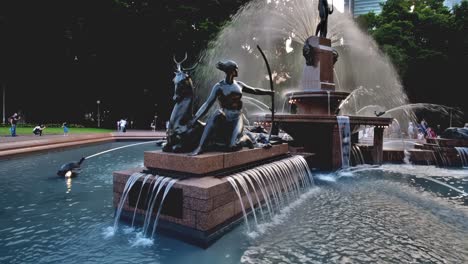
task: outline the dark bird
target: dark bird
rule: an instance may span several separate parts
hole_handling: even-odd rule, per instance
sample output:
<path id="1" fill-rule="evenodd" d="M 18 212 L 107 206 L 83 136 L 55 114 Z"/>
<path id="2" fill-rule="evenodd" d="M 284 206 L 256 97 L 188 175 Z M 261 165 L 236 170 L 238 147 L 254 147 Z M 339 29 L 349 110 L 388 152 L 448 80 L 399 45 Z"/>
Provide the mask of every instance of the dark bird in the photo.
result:
<path id="1" fill-rule="evenodd" d="M 385 114 L 386 112 L 387 111 L 382 111 L 377 113 L 377 111 L 374 111 L 374 114 L 378 117 L 379 117 Z"/>
<path id="2" fill-rule="evenodd" d="M 81 169 L 81 165 L 85 159 L 85 157 L 82 157 L 79 162 L 72 162 L 64 164 L 61 166 L 57 173 L 58 176 L 70 178 L 73 177 L 75 177 L 80 173 Z"/>

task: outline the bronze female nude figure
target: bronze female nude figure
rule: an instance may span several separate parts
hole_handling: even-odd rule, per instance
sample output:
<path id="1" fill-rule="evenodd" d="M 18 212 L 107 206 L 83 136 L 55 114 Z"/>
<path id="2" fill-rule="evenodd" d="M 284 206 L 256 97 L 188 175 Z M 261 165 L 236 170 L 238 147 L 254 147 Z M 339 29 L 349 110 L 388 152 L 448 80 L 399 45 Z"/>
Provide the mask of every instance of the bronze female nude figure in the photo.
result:
<path id="1" fill-rule="evenodd" d="M 207 142 L 214 139 L 217 142 L 221 142 L 221 145 L 231 151 L 235 151 L 245 146 L 253 147 L 253 143 L 250 138 L 244 134 L 244 127 L 242 113 L 242 92 L 245 92 L 258 95 L 272 95 L 272 91 L 249 86 L 242 82 L 233 79 L 238 76 L 238 65 L 232 60 L 222 62 L 218 62 L 216 68 L 226 73 L 225 79 L 215 84 L 206 102 L 202 105 L 188 125 L 190 127 L 206 114 L 217 99 L 221 107 L 211 115 L 208 119 L 198 146 L 190 155 L 197 155 L 203 152 L 207 146 Z"/>

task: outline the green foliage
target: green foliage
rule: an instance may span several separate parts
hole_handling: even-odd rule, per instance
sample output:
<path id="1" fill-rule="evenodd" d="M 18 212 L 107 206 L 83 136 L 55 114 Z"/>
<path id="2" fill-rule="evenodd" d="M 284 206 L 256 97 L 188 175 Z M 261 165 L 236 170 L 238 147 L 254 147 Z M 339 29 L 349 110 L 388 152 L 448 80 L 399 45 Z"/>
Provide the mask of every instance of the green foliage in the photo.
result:
<path id="1" fill-rule="evenodd" d="M 430 100 L 434 103 L 444 103 L 449 101 L 458 88 L 464 85 L 460 74 L 456 74 L 461 68 L 465 68 L 468 56 L 468 1 L 464 0 L 451 11 L 443 4 L 444 0 L 387 0 L 382 6 L 382 12 L 378 15 L 371 13 L 355 18 L 361 28 L 371 34 L 384 52 L 389 56 L 396 67 L 403 81 L 404 86 L 414 101 Z"/>

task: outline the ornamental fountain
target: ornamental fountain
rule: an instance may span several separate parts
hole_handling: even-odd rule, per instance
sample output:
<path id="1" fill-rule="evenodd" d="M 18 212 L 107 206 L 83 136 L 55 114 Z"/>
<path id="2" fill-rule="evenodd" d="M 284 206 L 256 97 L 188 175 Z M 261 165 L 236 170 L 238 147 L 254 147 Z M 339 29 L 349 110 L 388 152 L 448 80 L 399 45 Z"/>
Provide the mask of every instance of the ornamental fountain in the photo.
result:
<path id="1" fill-rule="evenodd" d="M 383 163 L 383 131 L 393 120 L 389 117 L 349 115 L 343 106 L 352 94 L 345 89 L 346 82 L 336 85 L 334 65 L 342 57 L 353 57 L 346 53 L 338 55 L 332 46 L 336 41 L 322 37 L 311 36 L 302 34 L 304 62 L 300 63 L 302 76 L 289 79 L 295 84 L 285 95 L 293 111 L 274 113 L 274 123 L 294 138 L 293 145 L 279 144 L 266 148 L 244 149 L 232 152 L 209 152 L 194 156 L 187 155 L 191 150 L 182 147 L 186 153 L 169 153 L 158 150 L 145 152 L 144 167 L 114 172 L 114 205 L 117 210 L 113 232 L 117 232 L 119 220 L 124 220 L 134 225 L 143 225 L 142 233 L 152 239 L 156 230 L 204 248 L 208 247 L 238 223 L 244 221 L 249 229 L 249 213 L 256 223 L 270 219 L 283 207 L 298 197 L 302 191 L 315 184 L 310 168 L 330 171 L 350 166 L 350 154 L 358 142 L 357 131 L 361 126 L 372 127 L 374 135 L 372 145 L 365 147 L 366 163 L 379 164 Z M 237 62 L 239 57 L 208 51 L 207 55 L 193 75 L 198 87 L 209 87 L 202 82 L 214 83 L 213 64 L 220 59 L 235 58 Z M 239 65 L 249 65 L 249 69 L 239 72 L 239 76 L 252 83 L 257 79 L 257 86 L 261 86 L 263 69 L 245 59 Z M 236 44 L 229 41 L 240 37 L 230 29 L 222 32 L 217 44 L 225 52 L 230 52 Z M 264 12 L 268 8 L 255 8 L 261 1 L 253 1 L 251 6 L 244 8 L 241 13 L 251 14 L 257 18 L 256 12 Z M 175 129 L 167 134 L 170 140 L 192 141 L 192 137 L 180 137 Z M 392 68 L 384 60 L 367 67 L 382 68 L 392 73 Z M 389 96 L 383 91 L 385 101 L 404 103 L 405 97 Z M 270 122 L 273 115 L 263 113 L 255 117 L 257 121 Z M 240 20 L 241 15 L 233 18 L 232 24 L 240 26 L 240 33 L 247 28 Z M 249 40 L 271 48 L 271 43 L 265 44 L 255 37 L 248 36 Z M 395 85 L 390 95 L 400 95 L 402 86 Z M 395 77 L 377 78 L 383 82 L 394 84 Z M 173 152 L 179 149 L 178 142 L 171 142 L 171 148 Z M 249 55 L 253 53 L 250 45 L 242 45 Z M 196 92 L 202 96 L 208 95 L 207 91 L 201 89 Z M 258 63 L 259 56 L 247 56 Z M 299 29 L 289 37 L 298 38 Z M 273 59 L 271 49 L 267 59 Z M 307 5 L 313 1 L 301 1 Z M 185 128 L 186 124 L 181 122 L 180 127 Z M 185 95 L 194 95 L 190 90 Z M 361 75 L 366 75 L 366 71 L 361 71 Z M 203 126 L 202 121 L 195 125 Z"/>
<path id="2" fill-rule="evenodd" d="M 374 131 L 373 146 L 368 146 L 372 159 L 370 163 L 381 164 L 383 160 L 383 130 L 392 122 L 392 118 L 384 117 L 350 116 L 352 115 L 339 116 L 340 105 L 351 93 L 340 91 L 336 91 L 334 79 L 334 65 L 338 58 L 338 52 L 332 48 L 330 39 L 312 36 L 305 41 L 303 52 L 306 61 L 303 72 L 300 89 L 288 91 L 285 95 L 291 105 L 290 109 L 295 109 L 295 113 L 283 113 L 275 115 L 275 120 L 281 129 L 293 137 L 297 152 L 310 153 L 308 161 L 311 167 L 323 170 L 333 170 L 349 166 L 350 150 L 358 140 L 356 131 L 361 126 L 372 126 Z M 264 122 L 270 120 L 270 114 L 263 117 L 260 116 L 258 120 Z"/>

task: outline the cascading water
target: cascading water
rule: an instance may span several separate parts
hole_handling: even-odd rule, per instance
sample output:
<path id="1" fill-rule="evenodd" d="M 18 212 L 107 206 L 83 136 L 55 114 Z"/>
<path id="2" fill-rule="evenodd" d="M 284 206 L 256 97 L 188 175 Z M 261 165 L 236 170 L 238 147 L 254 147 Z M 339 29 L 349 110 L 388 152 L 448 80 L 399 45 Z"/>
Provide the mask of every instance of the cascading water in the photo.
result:
<path id="1" fill-rule="evenodd" d="M 113 232 L 117 232 L 119 219 L 120 219 L 123 207 L 128 200 L 129 193 L 136 182 L 144 176 L 138 195 L 132 219 L 132 228 L 134 224 L 138 205 L 140 204 L 143 188 L 147 183 L 151 188 L 147 188 L 151 191 L 148 191 L 146 199 L 146 204 L 144 220 L 141 234 L 146 237 L 153 238 L 164 202 L 167 195 L 173 186 L 177 181 L 177 179 L 157 175 L 138 173 L 133 173 L 128 179 L 126 183 L 116 211 L 114 222 Z M 153 219 L 153 214 L 157 199 L 160 198 L 159 206 L 156 214 Z M 153 221 L 153 225 L 150 229 L 151 222 Z M 164 192 L 160 191 L 164 188 Z"/>
<path id="2" fill-rule="evenodd" d="M 116 211 L 115 216 L 113 228 L 113 231 L 116 232 L 118 228 L 118 221 L 120 218 L 121 213 L 126 200 L 127 200 L 129 192 L 137 180 L 145 174 L 139 173 L 133 173 L 129 178 L 126 183 L 121 197 Z"/>
<path id="3" fill-rule="evenodd" d="M 449 158 L 447 158 L 445 154 L 443 149 L 440 147 L 437 146 L 433 148 L 435 153 L 436 153 L 439 158 L 441 162 L 440 161 L 439 163 L 437 158 L 436 161 L 438 164 L 438 166 L 442 165 L 442 167 L 446 167 L 451 166 L 451 162 Z"/>
<path id="4" fill-rule="evenodd" d="M 341 143 L 342 166 L 342 168 L 348 168 L 350 164 L 349 162 L 351 146 L 351 137 L 350 128 L 349 117 L 347 116 L 337 116 L 337 119 L 340 137 Z"/>
<path id="5" fill-rule="evenodd" d="M 312 175 L 305 160 L 302 156 L 294 156 L 285 159 L 256 167 L 227 177 L 239 199 L 247 229 L 250 231 L 250 227 L 247 213 L 248 209 L 245 206 L 243 196 L 245 196 L 252 213 L 255 223 L 257 227 L 259 222 L 257 215 L 256 207 L 259 210 L 262 219 L 266 219 L 266 213 L 262 210 L 266 209 L 270 218 L 282 208 L 299 197 L 303 190 L 307 189 L 314 185 Z"/>
<path id="6" fill-rule="evenodd" d="M 152 174 L 148 174 L 144 179 L 142 184 L 140 190 L 137 200 L 133 216 L 132 221 L 131 227 L 133 227 L 138 205 L 140 201 L 141 194 L 143 190 L 143 188 L 146 182 L 151 175 Z"/>
<path id="7" fill-rule="evenodd" d="M 460 158 L 461 162 L 463 168 L 468 168 L 468 147 L 455 147 L 456 151 L 457 151 Z"/>
<path id="8" fill-rule="evenodd" d="M 356 165 L 361 165 L 365 164 L 365 159 L 359 146 L 357 145 L 352 145 L 352 154 L 354 158 Z"/>

